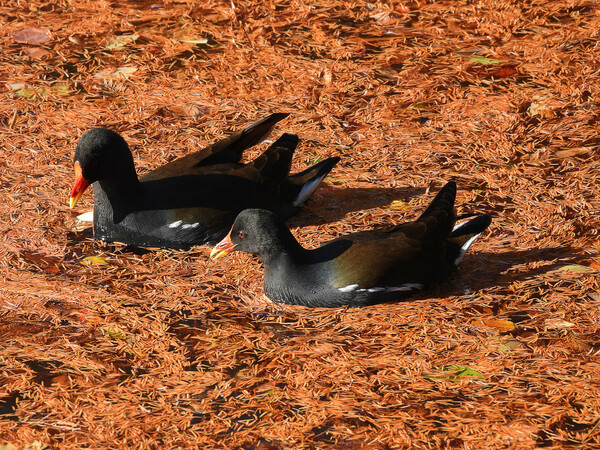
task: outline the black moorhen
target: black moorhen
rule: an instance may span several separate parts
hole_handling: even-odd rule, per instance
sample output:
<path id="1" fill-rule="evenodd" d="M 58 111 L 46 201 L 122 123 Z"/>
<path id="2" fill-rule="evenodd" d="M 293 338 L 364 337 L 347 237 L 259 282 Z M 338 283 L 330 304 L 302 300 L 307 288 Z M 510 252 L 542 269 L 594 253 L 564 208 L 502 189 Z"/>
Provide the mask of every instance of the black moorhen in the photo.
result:
<path id="1" fill-rule="evenodd" d="M 75 150 L 74 162 L 76 177 L 70 200 L 70 207 L 74 206 L 91 182 L 94 187 L 94 205 L 93 220 L 95 237 L 109 242 L 116 241 L 135 246 L 176 248 L 187 249 L 193 245 L 216 242 L 226 234 L 238 213 L 247 208 L 264 208 L 275 212 L 279 218 L 285 219 L 301 208 L 339 159 L 335 157 L 326 159 L 298 174 L 288 175 L 294 150 L 299 142 L 295 134 L 284 134 L 255 160 L 246 164 L 239 163 L 243 151 L 263 140 L 275 124 L 289 114 L 275 113 L 204 149 L 166 164 L 138 179 L 131 152 L 123 138 L 118 133 L 102 128 L 92 129 L 82 136 Z"/>
<path id="2" fill-rule="evenodd" d="M 492 222 L 489 214 L 481 214 L 456 226 L 454 207 L 457 184 L 450 182 L 443 187 L 423 214 L 415 221 L 402 224 L 386 229 L 354 233 L 337 238 L 314 250 L 304 249 L 296 240 L 285 225 L 271 212 L 259 209 L 251 209 L 241 212 L 236 219 L 230 232 L 211 252 L 211 258 L 216 259 L 234 250 L 246 251 L 258 255 L 265 267 L 264 289 L 266 297 L 276 302 L 314 307 L 364 306 L 387 301 L 399 300 L 442 280 L 456 268 L 473 242 Z"/>

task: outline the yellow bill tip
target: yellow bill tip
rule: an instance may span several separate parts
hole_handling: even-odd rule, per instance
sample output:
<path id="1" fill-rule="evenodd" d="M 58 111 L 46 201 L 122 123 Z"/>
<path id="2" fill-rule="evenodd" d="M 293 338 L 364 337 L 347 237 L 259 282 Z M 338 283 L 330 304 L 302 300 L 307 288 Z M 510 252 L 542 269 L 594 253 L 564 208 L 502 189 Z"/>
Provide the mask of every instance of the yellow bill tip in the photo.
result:
<path id="1" fill-rule="evenodd" d="M 230 236 L 231 232 L 213 248 L 210 254 L 210 259 L 216 260 L 228 254 L 233 251 L 236 245 L 231 241 Z"/>
<path id="2" fill-rule="evenodd" d="M 230 250 L 221 250 L 215 247 L 216 248 L 213 248 L 210 254 L 210 259 L 216 260 L 230 253 Z"/>

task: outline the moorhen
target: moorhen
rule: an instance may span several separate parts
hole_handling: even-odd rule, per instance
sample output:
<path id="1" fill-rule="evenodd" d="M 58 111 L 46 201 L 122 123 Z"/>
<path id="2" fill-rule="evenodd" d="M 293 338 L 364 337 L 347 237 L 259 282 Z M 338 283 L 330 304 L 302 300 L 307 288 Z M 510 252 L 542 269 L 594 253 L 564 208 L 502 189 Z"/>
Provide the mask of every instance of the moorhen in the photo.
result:
<path id="1" fill-rule="evenodd" d="M 70 207 L 74 206 L 89 185 L 93 183 L 94 193 L 93 227 L 95 237 L 108 242 L 116 241 L 135 246 L 187 249 L 193 245 L 216 242 L 226 234 L 238 213 L 247 208 L 263 208 L 275 212 L 278 217 L 285 219 L 301 208 L 339 159 L 335 157 L 326 159 L 298 174 L 288 176 L 293 153 L 298 143 L 298 137 L 293 134 L 284 134 L 261 155 L 245 165 L 239 162 L 244 150 L 263 140 L 276 123 L 289 114 L 275 113 L 208 147 L 159 167 L 138 179 L 131 152 L 123 138 L 116 132 L 103 128 L 91 129 L 80 138 L 75 151 L 74 162 L 76 178 L 70 199 Z"/>
<path id="2" fill-rule="evenodd" d="M 450 181 L 440 191 L 426 210 L 416 221 L 400 224 L 390 228 L 349 234 L 333 240 L 316 249 L 308 250 L 300 245 L 282 221 L 273 213 L 260 209 L 249 209 L 240 213 L 227 236 L 211 251 L 211 258 L 216 259 L 236 250 L 256 254 L 263 262 L 265 269 L 264 291 L 267 298 L 276 302 L 314 307 L 364 306 L 376 303 L 399 300 L 442 280 L 454 270 L 479 234 L 491 224 L 490 214 L 480 214 L 456 226 L 454 207 L 457 185 Z"/>

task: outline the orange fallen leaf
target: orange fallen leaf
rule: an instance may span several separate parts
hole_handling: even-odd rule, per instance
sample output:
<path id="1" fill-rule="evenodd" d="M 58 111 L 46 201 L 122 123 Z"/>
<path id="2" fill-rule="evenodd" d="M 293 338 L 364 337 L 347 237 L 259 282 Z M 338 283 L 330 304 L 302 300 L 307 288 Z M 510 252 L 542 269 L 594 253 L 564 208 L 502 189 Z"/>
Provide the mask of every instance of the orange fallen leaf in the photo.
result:
<path id="1" fill-rule="evenodd" d="M 11 36 L 14 41 L 19 43 L 36 44 L 40 44 L 48 42 L 52 39 L 50 31 L 44 28 L 30 27 L 26 28 L 12 32 Z"/>
<path id="2" fill-rule="evenodd" d="M 36 59 L 40 59 L 49 54 L 50 53 L 46 50 L 40 47 L 33 47 L 29 48 L 26 48 L 22 51 L 31 58 Z"/>
<path id="3" fill-rule="evenodd" d="M 587 153 L 589 153 L 592 149 L 588 147 L 576 147 L 578 148 L 573 148 L 564 150 L 560 150 L 554 153 L 553 157 L 562 159 L 576 156 L 581 155 Z"/>
<path id="4" fill-rule="evenodd" d="M 514 329 L 516 325 L 511 321 L 502 319 L 486 318 L 481 319 L 477 319 L 472 322 L 477 325 L 482 325 L 503 330 L 510 331 Z"/>
<path id="5" fill-rule="evenodd" d="M 505 78 L 516 75 L 517 71 L 514 66 L 507 65 L 505 66 L 497 67 L 489 71 L 489 75 L 498 78 Z"/>

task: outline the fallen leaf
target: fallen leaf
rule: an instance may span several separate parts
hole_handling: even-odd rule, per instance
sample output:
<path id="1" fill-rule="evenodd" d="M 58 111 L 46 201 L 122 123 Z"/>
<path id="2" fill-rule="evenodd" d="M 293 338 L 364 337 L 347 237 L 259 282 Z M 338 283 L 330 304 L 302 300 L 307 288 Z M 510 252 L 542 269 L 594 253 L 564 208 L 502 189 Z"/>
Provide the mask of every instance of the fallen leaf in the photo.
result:
<path id="1" fill-rule="evenodd" d="M 424 103 L 416 103 L 412 105 L 411 104 L 411 108 L 421 111 L 428 111 L 429 109 L 429 108 L 428 104 Z"/>
<path id="2" fill-rule="evenodd" d="M 38 94 L 34 89 L 28 88 L 23 88 L 16 91 L 16 95 L 23 97 L 29 100 L 35 99 L 36 98 L 41 95 Z"/>
<path id="3" fill-rule="evenodd" d="M 469 58 L 471 62 L 473 62 L 484 65 L 490 65 L 499 64 L 500 62 L 499 60 L 491 59 L 485 57 L 479 56 L 472 56 Z"/>
<path id="4" fill-rule="evenodd" d="M 11 90 L 16 91 L 24 88 L 25 86 L 25 84 L 23 83 L 12 83 L 14 84 L 9 84 L 7 85 Z"/>
<path id="5" fill-rule="evenodd" d="M 569 328 L 575 326 L 573 323 L 559 319 L 551 319 L 545 321 L 545 325 L 547 329 L 552 329 Z"/>
<path id="6" fill-rule="evenodd" d="M 107 49 L 111 50 L 120 49 L 130 44 L 135 42 L 140 36 L 136 34 L 132 34 L 130 35 L 123 35 L 115 36 L 109 40 L 105 47 Z"/>
<path id="7" fill-rule="evenodd" d="M 29 27 L 11 33 L 11 36 L 14 41 L 19 43 L 34 44 L 40 44 L 45 43 L 51 40 L 52 38 L 50 31 L 44 28 Z"/>
<path id="8" fill-rule="evenodd" d="M 561 267 L 556 270 L 559 271 L 567 271 L 577 273 L 590 273 L 595 272 L 597 271 L 593 268 L 581 265 L 576 264 L 572 264 L 570 265 L 566 265 Z"/>
<path id="9" fill-rule="evenodd" d="M 506 78 L 517 74 L 518 73 L 515 67 L 508 65 L 507 65 L 491 69 L 488 74 L 488 75 L 497 78 Z"/>
<path id="10" fill-rule="evenodd" d="M 455 381 L 470 377 L 479 378 L 485 378 L 480 372 L 465 366 L 459 365 L 449 365 L 440 370 L 438 374 L 429 374 L 423 373 L 424 378 L 437 379 L 445 379 L 449 381 Z"/>
<path id="11" fill-rule="evenodd" d="M 522 346 L 521 342 L 515 339 L 512 339 L 502 342 L 498 345 L 498 350 L 504 353 L 510 353 L 515 349 Z"/>
<path id="12" fill-rule="evenodd" d="M 46 50 L 40 47 L 30 47 L 28 48 L 24 48 L 23 51 L 25 54 L 31 58 L 36 59 L 40 59 L 49 54 L 50 53 Z"/>
<path id="13" fill-rule="evenodd" d="M 114 76 L 122 75 L 123 77 L 127 78 L 129 74 L 131 74 L 139 70 L 135 67 L 129 66 L 123 66 L 125 67 L 120 67 L 114 72 L 111 74 Z"/>
<path id="14" fill-rule="evenodd" d="M 59 258 L 48 256 L 42 254 L 30 252 L 23 252 L 22 255 L 23 258 L 42 270 L 48 273 L 52 274 L 56 274 L 60 272 L 63 267 L 62 265 L 63 261 Z"/>
<path id="15" fill-rule="evenodd" d="M 196 119 L 203 116 L 208 110 L 204 105 L 192 104 L 181 104 L 177 105 L 174 105 L 167 107 L 173 113 L 191 117 Z M 165 110 L 162 107 L 161 110 Z"/>
<path id="16" fill-rule="evenodd" d="M 387 209 L 398 211 L 409 209 L 411 209 L 411 206 L 407 203 L 403 201 L 399 200 L 393 200 L 389 205 L 384 208 Z"/>
<path id="17" fill-rule="evenodd" d="M 326 177 L 325 180 L 332 184 L 337 185 L 344 184 L 344 180 L 343 180 L 336 178 L 330 177 Z"/>
<path id="18" fill-rule="evenodd" d="M 560 150 L 554 153 L 553 157 L 561 159 L 572 157 L 588 153 L 593 150 L 592 148 L 588 147 L 576 147 L 578 148 L 573 148 L 565 150 Z"/>
<path id="19" fill-rule="evenodd" d="M 90 257 L 83 258 L 80 262 L 80 264 L 89 266 L 100 265 L 105 265 L 109 264 L 108 259 L 106 258 L 101 257 L 97 256 L 88 256 Z"/>
<path id="20" fill-rule="evenodd" d="M 489 318 L 484 318 L 482 319 L 476 319 L 472 322 L 477 325 L 484 325 L 489 327 L 496 328 L 503 330 L 511 331 L 515 328 L 515 324 L 509 320 Z"/>
<path id="21" fill-rule="evenodd" d="M 91 223 L 93 222 L 93 210 L 91 210 L 77 216 L 76 219 L 82 222 L 86 222 Z"/>
<path id="22" fill-rule="evenodd" d="M 127 339 L 126 338 L 125 334 L 121 331 L 106 327 L 100 327 L 100 330 L 109 336 L 114 339 L 123 340 Z"/>
<path id="23" fill-rule="evenodd" d="M 50 94 L 61 96 L 66 96 L 70 94 L 69 88 L 67 84 L 56 84 L 50 87 L 35 87 L 27 88 L 23 87 L 17 90 L 15 94 L 28 100 L 41 99 L 46 99 Z M 18 84 L 14 84 L 16 85 L 11 86 L 18 86 Z"/>
<path id="24" fill-rule="evenodd" d="M 208 39 L 206 38 L 179 38 L 178 40 L 183 43 L 202 44 L 206 44 L 208 43 Z"/>
<path id="25" fill-rule="evenodd" d="M 58 84 L 54 85 L 50 88 L 52 93 L 59 96 L 67 96 L 70 94 L 70 90 L 68 85 L 66 84 Z"/>

